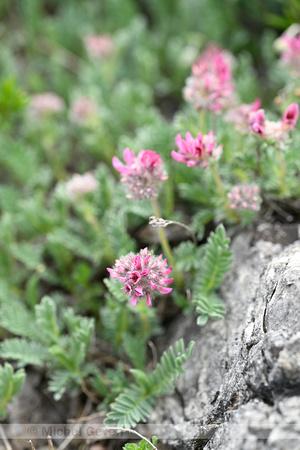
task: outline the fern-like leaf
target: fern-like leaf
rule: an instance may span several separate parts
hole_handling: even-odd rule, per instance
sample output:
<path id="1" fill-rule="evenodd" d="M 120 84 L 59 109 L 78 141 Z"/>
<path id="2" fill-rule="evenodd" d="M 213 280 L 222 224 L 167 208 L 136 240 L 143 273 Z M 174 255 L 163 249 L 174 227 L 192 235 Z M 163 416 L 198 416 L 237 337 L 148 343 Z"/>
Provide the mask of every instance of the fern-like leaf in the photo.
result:
<path id="1" fill-rule="evenodd" d="M 24 369 L 20 369 L 15 372 L 14 373 L 13 368 L 10 363 L 5 363 L 5 365 L 0 367 L 0 418 L 5 418 L 5 409 L 7 404 L 12 398 L 16 393 L 18 393 L 24 383 L 25 375 Z"/>
<path id="2" fill-rule="evenodd" d="M 154 370 L 148 374 L 136 369 L 131 370 L 135 378 L 135 382 L 121 394 L 118 396 L 111 406 L 112 411 L 108 415 L 105 423 L 110 424 L 116 424 L 119 426 L 133 427 L 140 421 L 145 421 L 150 414 L 156 398 L 164 393 L 172 391 L 174 382 L 184 371 L 182 367 L 186 360 L 191 356 L 195 342 L 191 341 L 187 349 L 185 350 L 183 339 L 175 343 L 175 352 L 171 346 L 162 356 L 160 362 Z"/>
<path id="3" fill-rule="evenodd" d="M 211 294 L 209 297 L 202 295 L 200 295 L 193 299 L 193 300 L 196 305 L 196 311 L 201 315 L 197 319 L 197 325 L 204 325 L 207 321 L 209 317 L 216 319 L 222 319 L 225 312 L 225 308 L 223 302 L 216 296 Z"/>
<path id="4" fill-rule="evenodd" d="M 48 348 L 37 342 L 30 342 L 24 339 L 14 338 L 12 339 L 7 339 L 2 342 L 0 346 L 0 357 L 4 359 L 9 359 L 17 361 L 20 366 L 23 366 L 28 364 L 41 365 L 49 358 Z"/>
<path id="5" fill-rule="evenodd" d="M 36 319 L 39 326 L 41 330 L 43 330 L 42 342 L 50 345 L 57 342 L 59 338 L 59 330 L 57 322 L 56 311 L 56 306 L 52 298 L 48 297 L 44 297 L 39 305 L 36 305 L 35 308 Z"/>
<path id="6" fill-rule="evenodd" d="M 230 239 L 226 237 L 225 229 L 223 225 L 219 225 L 217 228 L 215 233 L 211 233 L 204 248 L 205 252 L 202 264 L 202 268 L 199 272 L 199 276 L 197 276 L 193 291 L 193 303 L 196 307 L 196 310 L 200 315 L 197 320 L 198 325 L 204 325 L 207 321 L 209 317 L 217 319 L 222 318 L 225 310 L 222 302 L 217 296 L 215 292 L 219 287 L 222 282 L 227 271 L 231 268 L 232 258 L 232 253 L 229 249 L 229 245 Z"/>
<path id="7" fill-rule="evenodd" d="M 49 383 L 48 386 L 49 391 L 54 393 L 54 399 L 58 401 L 58 399 L 59 401 L 69 386 L 70 382 L 73 380 L 74 376 L 70 371 L 66 370 L 58 370 L 53 373 L 53 374 Z"/>
<path id="8" fill-rule="evenodd" d="M 203 270 L 199 288 L 204 293 L 208 293 L 218 288 L 222 282 L 227 271 L 230 269 L 232 261 L 232 253 L 229 248 L 230 239 L 226 237 L 225 228 L 221 223 L 217 228 L 215 233 L 211 233 L 205 246 L 205 254 L 203 262 Z"/>
<path id="9" fill-rule="evenodd" d="M 34 314 L 25 307 L 24 304 L 16 300 L 11 301 L 3 304 L 1 308 L 1 312 L 0 325 L 7 330 L 16 335 L 23 337 L 34 339 L 38 339 L 39 332 L 36 328 Z"/>

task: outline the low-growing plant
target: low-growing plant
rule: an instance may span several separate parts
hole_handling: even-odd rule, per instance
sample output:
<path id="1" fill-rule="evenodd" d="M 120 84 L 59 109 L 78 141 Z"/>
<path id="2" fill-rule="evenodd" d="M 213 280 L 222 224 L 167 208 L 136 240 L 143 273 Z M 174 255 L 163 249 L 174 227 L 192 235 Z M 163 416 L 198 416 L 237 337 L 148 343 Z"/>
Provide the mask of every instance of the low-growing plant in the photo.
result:
<path id="1" fill-rule="evenodd" d="M 269 64 L 268 74 L 273 81 L 271 92 L 281 87 L 273 104 L 265 111 L 249 53 L 233 55 L 209 40 L 221 42 L 229 29 L 239 31 L 241 26 L 234 21 L 234 9 L 215 1 L 204 2 L 202 9 L 214 14 L 214 28 L 207 21 L 198 28 L 195 1 L 174 1 L 172 6 L 158 0 L 145 4 L 127 0 L 120 2 L 106 0 L 102 2 L 51 2 L 43 9 L 44 2 L 23 2 L 16 13 L 17 21 L 11 20 L 7 6 L 0 8 L 13 28 L 18 24 L 18 39 L 11 39 L 9 28 L 3 25 L 3 51 L 0 79 L 0 159 L 1 169 L 0 192 L 0 358 L 15 363 L 0 365 L 0 418 L 4 417 L 7 404 L 21 388 L 27 365 L 36 366 L 45 371 L 49 390 L 56 400 L 82 392 L 105 415 L 107 424 L 128 428 L 147 420 L 158 397 L 172 392 L 176 380 L 184 371 L 183 365 L 192 355 L 194 342 L 186 343 L 181 339 L 167 349 L 156 364 L 155 341 L 165 330 L 168 314 L 195 314 L 197 325 L 204 325 L 210 319 L 223 319 L 226 309 L 219 290 L 233 260 L 225 228 L 234 226 L 238 230 L 276 213 L 282 220 L 298 219 L 300 161 L 298 157 L 299 134 L 299 25 L 294 25 L 272 44 L 272 36 L 266 32 L 259 50 Z M 124 446 L 126 450 L 156 448 L 154 439 Z M 150 340 L 154 358 L 152 363 L 148 346 Z M 238 48 L 233 36 L 228 45 Z M 245 43 L 253 31 L 244 33 Z M 276 62 L 276 47 L 281 56 Z"/>

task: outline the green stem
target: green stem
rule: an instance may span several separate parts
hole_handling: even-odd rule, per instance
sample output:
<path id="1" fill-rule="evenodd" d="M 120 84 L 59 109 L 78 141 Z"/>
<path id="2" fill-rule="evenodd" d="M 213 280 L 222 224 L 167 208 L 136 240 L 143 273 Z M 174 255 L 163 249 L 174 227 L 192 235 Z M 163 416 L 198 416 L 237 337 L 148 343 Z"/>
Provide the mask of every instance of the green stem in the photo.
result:
<path id="1" fill-rule="evenodd" d="M 163 250 L 170 264 L 174 267 L 175 267 L 175 260 L 172 251 L 170 247 L 163 228 L 158 228 L 158 231 L 161 244 Z M 152 202 L 152 203 L 154 211 L 156 217 L 161 217 L 161 216 L 158 204 L 156 199 L 154 198 L 153 197 Z"/>
<path id="2" fill-rule="evenodd" d="M 225 190 L 220 176 L 215 165 L 213 164 L 211 164 L 211 170 L 213 174 L 217 187 L 221 195 L 224 199 L 224 201 L 228 203 L 228 202 Z"/>
<path id="3" fill-rule="evenodd" d="M 201 133 L 204 134 L 206 133 L 206 126 L 207 128 L 206 119 L 206 112 L 203 110 L 199 110 L 198 117 L 199 115 L 199 125 Z"/>
<path id="4" fill-rule="evenodd" d="M 256 169 L 258 177 L 260 175 L 261 175 L 260 158 L 260 154 L 259 147 L 257 147 L 255 148 L 256 156 Z"/>
<path id="5" fill-rule="evenodd" d="M 230 205 L 220 176 L 215 164 L 211 164 L 211 170 L 217 187 L 220 194 L 223 199 L 224 203 L 228 216 L 232 218 L 236 222 L 240 222 L 240 218 L 237 213 L 230 208 Z"/>
<path id="6" fill-rule="evenodd" d="M 280 168 L 279 179 L 280 191 L 284 196 L 287 192 L 287 189 L 285 183 L 284 184 L 284 179 L 286 175 L 286 167 L 284 159 L 279 149 L 275 148 L 276 154 L 279 161 Z"/>

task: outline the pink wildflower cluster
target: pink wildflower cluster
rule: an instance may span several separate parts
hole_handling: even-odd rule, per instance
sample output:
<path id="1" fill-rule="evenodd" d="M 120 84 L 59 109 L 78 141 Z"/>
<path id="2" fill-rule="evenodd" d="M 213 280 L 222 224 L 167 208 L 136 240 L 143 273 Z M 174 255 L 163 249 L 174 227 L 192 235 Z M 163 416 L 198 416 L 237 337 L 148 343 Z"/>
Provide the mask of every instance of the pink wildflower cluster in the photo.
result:
<path id="1" fill-rule="evenodd" d="M 228 53 L 211 44 L 207 48 L 196 63 L 192 67 L 192 75 L 186 81 L 186 85 L 183 91 L 184 99 L 193 104 L 196 109 L 210 110 L 219 115 L 225 107 L 229 106 L 232 100 L 232 92 L 234 88 L 232 81 L 230 62 L 230 57 Z"/>
<path id="2" fill-rule="evenodd" d="M 96 105 L 94 101 L 87 97 L 80 97 L 71 104 L 70 115 L 70 120 L 75 123 L 79 125 L 83 125 L 83 126 L 88 124 L 96 118 L 98 110 Z"/>
<path id="3" fill-rule="evenodd" d="M 172 270 L 172 266 L 166 268 L 167 263 L 166 259 L 162 260 L 162 254 L 156 258 L 146 247 L 137 254 L 139 255 L 134 255 L 132 252 L 116 261 L 113 269 L 107 268 L 112 278 L 119 279 L 125 286 L 120 289 L 125 291 L 124 295 L 128 294 L 131 297 L 130 302 L 133 307 L 135 307 L 139 298 L 145 296 L 146 296 L 148 306 L 152 306 L 150 294 L 152 292 L 156 292 L 160 294 L 168 294 L 173 289 L 165 286 L 171 284 L 174 278 L 167 278 Z"/>
<path id="4" fill-rule="evenodd" d="M 235 185 L 227 195 L 229 200 L 231 209 L 242 210 L 248 210 L 259 211 L 260 207 L 261 200 L 259 196 L 259 187 L 256 185 L 248 185 L 246 184 L 242 185 Z"/>
<path id="5" fill-rule="evenodd" d="M 186 163 L 188 167 L 199 165 L 203 167 L 207 167 L 210 160 L 215 160 L 219 159 L 222 153 L 222 145 L 216 146 L 216 141 L 212 130 L 206 135 L 202 135 L 202 133 L 198 133 L 197 137 L 194 140 L 190 132 L 186 132 L 186 138 L 185 140 L 181 138 L 180 134 L 177 135 L 175 140 L 180 152 L 172 151 L 172 157 L 177 161 L 182 163 Z"/>
<path id="6" fill-rule="evenodd" d="M 296 103 L 292 103 L 285 111 L 283 117 L 281 121 L 273 121 L 265 120 L 265 113 L 263 109 L 260 109 L 250 114 L 250 119 L 249 119 L 251 128 L 254 132 L 269 141 L 274 141 L 278 145 L 284 144 L 288 137 L 288 131 L 293 130 L 297 122 L 299 114 L 299 108 Z"/>
<path id="7" fill-rule="evenodd" d="M 29 105 L 29 112 L 32 116 L 37 117 L 43 115 L 54 113 L 58 113 L 64 110 L 65 106 L 63 99 L 56 94 L 49 92 L 37 94 L 31 96 L 31 99 Z"/>
<path id="8" fill-rule="evenodd" d="M 115 155 L 111 161 L 114 167 L 122 175 L 121 182 L 126 183 L 127 193 L 127 198 L 131 198 L 139 200 L 153 198 L 157 197 L 160 183 L 168 179 L 168 177 L 162 167 L 162 160 L 159 154 L 157 154 L 153 151 L 149 150 L 142 150 L 139 152 L 137 157 L 135 157 L 135 153 L 128 148 L 126 148 L 123 154 L 126 165 L 125 166 Z"/>
<path id="9" fill-rule="evenodd" d="M 296 77 L 300 77 L 300 28 L 299 24 L 293 24 L 283 33 L 281 37 L 277 39 L 276 45 L 278 49 L 281 53 L 281 59 L 284 65 L 286 65 L 290 70 L 292 76 Z"/>
<path id="10" fill-rule="evenodd" d="M 225 117 L 226 121 L 234 125 L 236 130 L 244 134 L 248 133 L 251 129 L 249 123 L 251 113 L 257 111 L 261 105 L 261 101 L 258 97 L 252 104 L 242 104 L 237 107 L 228 110 Z"/>
<path id="11" fill-rule="evenodd" d="M 70 199 L 74 199 L 87 193 L 92 192 L 97 189 L 99 183 L 95 178 L 93 174 L 87 171 L 84 175 L 77 174 L 73 174 L 72 178 L 66 183 L 65 187 L 67 195 Z"/>
<path id="12" fill-rule="evenodd" d="M 89 56 L 93 59 L 99 59 L 108 58 L 112 53 L 114 49 L 114 42 L 111 36 L 107 34 L 95 35 L 91 34 L 84 37 L 84 45 Z"/>

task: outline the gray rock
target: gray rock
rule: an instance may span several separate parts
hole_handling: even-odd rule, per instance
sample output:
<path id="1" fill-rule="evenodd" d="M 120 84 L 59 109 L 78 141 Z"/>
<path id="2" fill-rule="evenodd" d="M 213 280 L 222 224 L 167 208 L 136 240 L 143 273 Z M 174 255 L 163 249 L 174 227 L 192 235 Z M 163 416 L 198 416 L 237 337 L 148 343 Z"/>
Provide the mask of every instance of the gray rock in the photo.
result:
<path id="1" fill-rule="evenodd" d="M 182 432 L 181 440 L 167 441 L 172 449 L 250 450 L 265 449 L 275 450 L 300 449 L 300 240 L 283 249 L 281 244 L 263 240 L 256 241 L 253 235 L 243 233 L 233 240 L 234 264 L 221 289 L 227 309 L 225 320 L 210 322 L 202 328 L 195 325 L 195 317 L 180 318 L 172 324 L 166 338 L 161 342 L 162 350 L 182 336 L 187 343 L 192 339 L 197 340 L 193 356 L 185 365 L 186 373 L 178 380 L 172 402 L 165 399 L 158 403 L 149 422 L 159 424 L 168 423 L 174 427 L 180 423 Z M 194 430 L 194 440 L 190 437 L 191 425 Z"/>

